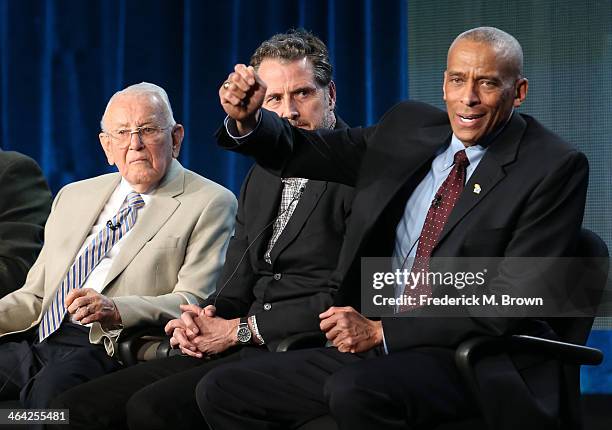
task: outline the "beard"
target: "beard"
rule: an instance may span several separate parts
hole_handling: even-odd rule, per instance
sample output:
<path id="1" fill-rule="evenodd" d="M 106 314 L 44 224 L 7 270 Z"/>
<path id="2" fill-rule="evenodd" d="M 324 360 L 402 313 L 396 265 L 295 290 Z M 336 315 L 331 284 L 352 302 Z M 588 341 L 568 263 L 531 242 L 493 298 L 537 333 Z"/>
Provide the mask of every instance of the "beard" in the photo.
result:
<path id="1" fill-rule="evenodd" d="M 332 129 L 334 128 L 336 124 L 336 119 L 334 111 L 330 111 L 329 113 L 325 115 L 322 121 L 322 123 L 318 128 L 328 129 Z"/>

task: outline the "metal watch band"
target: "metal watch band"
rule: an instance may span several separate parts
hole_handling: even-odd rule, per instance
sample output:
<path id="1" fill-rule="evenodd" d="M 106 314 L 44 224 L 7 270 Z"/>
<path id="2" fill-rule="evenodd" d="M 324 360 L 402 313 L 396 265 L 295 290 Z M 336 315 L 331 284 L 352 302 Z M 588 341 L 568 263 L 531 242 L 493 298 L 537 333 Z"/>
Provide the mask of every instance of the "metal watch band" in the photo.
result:
<path id="1" fill-rule="evenodd" d="M 263 345 L 266 343 L 265 342 L 259 331 L 257 324 L 256 315 L 251 315 L 249 318 L 251 325 L 253 329 L 253 333 L 259 345 Z"/>

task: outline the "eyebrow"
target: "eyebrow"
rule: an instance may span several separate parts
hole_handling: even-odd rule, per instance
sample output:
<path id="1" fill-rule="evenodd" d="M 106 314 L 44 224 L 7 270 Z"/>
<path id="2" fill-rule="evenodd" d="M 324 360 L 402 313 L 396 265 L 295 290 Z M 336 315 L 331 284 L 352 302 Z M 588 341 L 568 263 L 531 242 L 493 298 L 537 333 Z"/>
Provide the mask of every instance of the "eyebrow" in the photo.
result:
<path id="1" fill-rule="evenodd" d="M 502 82 L 501 76 L 497 75 L 486 75 L 482 74 L 484 75 L 477 75 L 475 79 L 478 80 L 485 79 L 497 82 Z M 460 77 L 464 78 L 467 74 L 463 72 L 455 71 L 447 71 L 447 75 L 450 77 Z"/>
<path id="2" fill-rule="evenodd" d="M 284 92 L 282 91 L 271 91 L 267 93 L 266 92 L 265 98 L 269 98 L 268 97 L 281 95 Z"/>
<path id="3" fill-rule="evenodd" d="M 465 74 L 466 73 L 456 71 L 448 70 L 447 73 L 447 75 L 458 76 L 464 76 Z"/>
<path id="4" fill-rule="evenodd" d="M 148 125 L 156 125 L 156 121 L 152 118 L 149 118 L 144 121 L 140 123 L 135 127 L 140 127 Z M 124 128 L 128 128 L 130 127 L 126 122 L 122 122 L 117 124 L 112 128 L 119 129 Z"/>
<path id="5" fill-rule="evenodd" d="M 304 85 L 305 86 L 301 86 L 291 91 L 291 93 L 302 92 L 316 92 L 317 88 L 318 87 L 314 86 Z"/>

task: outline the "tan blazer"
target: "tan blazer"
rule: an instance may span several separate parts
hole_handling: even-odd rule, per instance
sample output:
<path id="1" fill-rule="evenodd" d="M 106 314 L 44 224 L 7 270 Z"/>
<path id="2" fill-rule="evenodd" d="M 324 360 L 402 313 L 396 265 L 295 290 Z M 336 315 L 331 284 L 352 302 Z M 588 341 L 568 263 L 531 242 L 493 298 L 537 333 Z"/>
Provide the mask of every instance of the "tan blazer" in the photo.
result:
<path id="1" fill-rule="evenodd" d="M 179 304 L 199 303 L 212 292 L 224 261 L 227 244 L 232 233 L 237 203 L 233 194 L 225 188 L 182 167 L 178 161 L 173 160 L 169 171 L 147 205 L 139 211 L 137 221 L 112 265 L 104 283 L 103 294 L 113 298 L 119 310 L 125 328 L 143 324 L 159 324 L 180 314 Z M 29 272 L 24 287 L 0 299 L 0 336 L 26 330 L 39 324 L 43 310 L 49 306 L 54 294 L 107 201 L 121 178 L 118 172 L 66 185 L 57 195 L 45 228 L 45 242 L 38 259 Z M 90 342 L 96 343 L 104 342 L 109 354 L 114 355 L 119 330 L 104 332 L 99 323 L 94 323 L 90 331 Z"/>

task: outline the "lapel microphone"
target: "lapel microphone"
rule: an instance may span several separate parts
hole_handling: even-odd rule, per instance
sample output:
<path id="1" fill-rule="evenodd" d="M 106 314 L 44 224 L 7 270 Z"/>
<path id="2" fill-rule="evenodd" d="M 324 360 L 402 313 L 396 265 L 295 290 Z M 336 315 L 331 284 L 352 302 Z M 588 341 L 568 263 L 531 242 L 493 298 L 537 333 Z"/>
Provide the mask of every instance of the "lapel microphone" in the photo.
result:
<path id="1" fill-rule="evenodd" d="M 106 226 L 110 228 L 113 232 L 114 231 L 121 227 L 121 223 L 119 222 L 118 222 L 115 224 L 113 224 L 111 220 L 108 220 L 106 224 Z"/>

